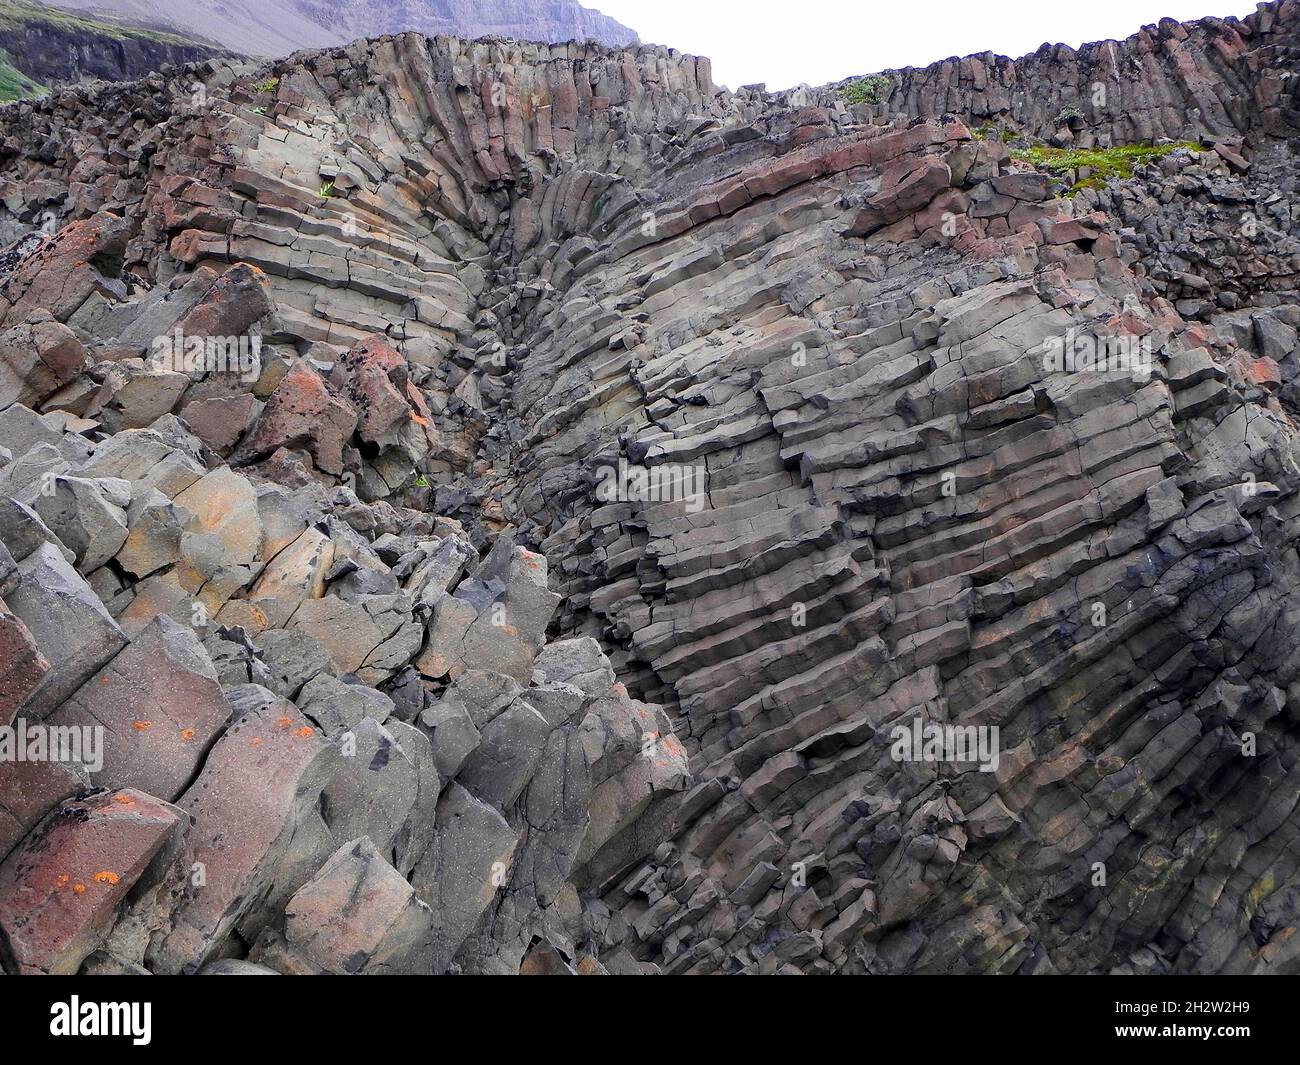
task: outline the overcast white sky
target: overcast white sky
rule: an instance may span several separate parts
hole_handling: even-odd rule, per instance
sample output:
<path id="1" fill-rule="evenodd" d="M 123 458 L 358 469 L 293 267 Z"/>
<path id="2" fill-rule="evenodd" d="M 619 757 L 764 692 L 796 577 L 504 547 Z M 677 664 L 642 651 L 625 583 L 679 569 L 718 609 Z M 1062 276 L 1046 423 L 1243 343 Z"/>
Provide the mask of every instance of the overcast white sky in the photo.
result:
<path id="1" fill-rule="evenodd" d="M 631 0 L 583 0 L 584 5 L 601 11 L 637 31 L 641 40 L 712 58 L 715 82 L 732 88 L 763 81 L 771 91 L 806 83 L 817 85 L 888 68 L 923 65 L 955 55 L 992 51 L 1016 57 L 1035 51 L 1044 41 L 1072 45 L 1127 36 L 1167 15 L 1180 21 L 1212 15 L 1242 17 L 1256 8 L 1251 0 L 912 0 Z"/>

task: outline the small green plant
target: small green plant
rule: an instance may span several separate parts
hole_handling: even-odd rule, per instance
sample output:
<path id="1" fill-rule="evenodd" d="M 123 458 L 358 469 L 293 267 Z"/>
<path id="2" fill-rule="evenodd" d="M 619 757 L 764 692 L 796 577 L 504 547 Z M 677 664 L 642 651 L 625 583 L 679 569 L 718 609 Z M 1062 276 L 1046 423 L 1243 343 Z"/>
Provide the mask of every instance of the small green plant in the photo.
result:
<path id="1" fill-rule="evenodd" d="M 1077 192 L 1084 188 L 1101 188 L 1111 181 L 1133 177 L 1134 166 L 1147 164 L 1180 148 L 1200 150 L 1199 144 L 1192 142 L 1177 142 L 1159 145 L 1145 144 L 1123 145 L 1107 148 L 1074 149 L 1058 148 L 1040 144 L 1011 151 L 1012 158 L 1032 164 L 1042 170 L 1057 174 L 1087 170 L 1087 175 L 1077 180 L 1070 192 Z"/>
<path id="2" fill-rule="evenodd" d="M 335 188 L 335 183 L 332 179 L 322 183 L 319 189 L 319 196 L 322 198 L 329 198 L 333 195 Z"/>
<path id="3" fill-rule="evenodd" d="M 421 474 L 415 479 L 414 484 L 416 487 L 423 488 L 429 487 L 429 481 L 425 475 Z"/>
<path id="4" fill-rule="evenodd" d="M 264 106 L 258 106 L 253 109 L 254 113 L 261 115 L 265 115 L 267 112 L 267 108 Z"/>
<path id="5" fill-rule="evenodd" d="M 1016 131 L 1009 128 L 1003 127 L 996 123 L 986 123 L 972 129 L 972 136 L 977 140 L 984 141 L 994 138 L 1004 143 L 1009 143 L 1018 139 L 1021 135 Z"/>
<path id="6" fill-rule="evenodd" d="M 281 80 L 277 77 L 272 77 L 254 86 L 254 91 L 261 93 L 273 93 L 277 91 Z"/>
<path id="7" fill-rule="evenodd" d="M 1082 112 L 1077 108 L 1073 106 L 1068 106 L 1061 109 L 1055 119 L 1055 123 L 1058 127 L 1066 124 L 1074 119 L 1083 117 Z"/>
<path id="8" fill-rule="evenodd" d="M 842 87 L 841 92 L 844 99 L 851 104 L 876 104 L 882 102 L 888 95 L 893 85 L 893 77 L 883 74 L 877 74 L 852 80 Z"/>

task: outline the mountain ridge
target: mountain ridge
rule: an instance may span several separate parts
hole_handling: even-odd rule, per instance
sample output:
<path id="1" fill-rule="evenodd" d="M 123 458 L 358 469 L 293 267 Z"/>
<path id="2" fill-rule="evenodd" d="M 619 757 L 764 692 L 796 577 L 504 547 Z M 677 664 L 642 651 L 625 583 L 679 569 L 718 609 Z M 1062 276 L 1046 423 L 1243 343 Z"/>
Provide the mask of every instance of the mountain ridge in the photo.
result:
<path id="1" fill-rule="evenodd" d="M 346 44 L 359 37 L 411 31 L 472 37 L 492 35 L 561 41 L 588 37 L 614 46 L 639 40 L 635 32 L 575 0 L 450 0 L 340 0 L 334 3 L 317 3 L 312 0 L 187 0 L 184 6 L 152 0 L 52 0 L 59 8 L 82 11 L 110 11 L 140 22 L 169 26 L 176 30 L 211 37 L 233 51 L 245 55 L 279 57 L 301 49 Z"/>

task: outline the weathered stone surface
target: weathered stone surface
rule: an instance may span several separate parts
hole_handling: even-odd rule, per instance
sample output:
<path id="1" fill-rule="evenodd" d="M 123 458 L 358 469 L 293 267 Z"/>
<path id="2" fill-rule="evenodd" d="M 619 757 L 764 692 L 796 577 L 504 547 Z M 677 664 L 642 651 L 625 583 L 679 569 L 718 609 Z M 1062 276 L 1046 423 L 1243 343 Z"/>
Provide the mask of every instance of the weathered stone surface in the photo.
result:
<path id="1" fill-rule="evenodd" d="M 337 755 L 293 705 L 268 694 L 256 706 L 238 717 L 214 746 L 200 774 L 177 804 L 194 823 L 187 837 L 187 860 L 178 870 L 166 930 L 153 941 L 145 960 L 156 972 L 196 971 L 223 946 L 236 923 L 276 881 L 277 888 L 286 888 L 281 865 L 292 852 L 295 831 L 317 804 L 321 791 L 335 772 Z M 196 891 L 191 885 L 191 864 L 202 863 L 206 884 Z"/>
<path id="2" fill-rule="evenodd" d="M 84 347 L 70 328 L 52 320 L 41 320 L 39 313 L 35 319 L 16 326 L 0 334 L 0 409 L 17 402 L 33 409 L 64 385 L 74 380 L 86 361 Z"/>
<path id="3" fill-rule="evenodd" d="M 0 921 L 23 974 L 74 975 L 84 958 L 97 948 L 113 921 L 117 907 L 158 852 L 183 822 L 183 814 L 175 807 L 137 791 L 128 789 L 96 794 L 64 804 L 37 827 L 26 840 L 0 864 Z"/>
<path id="4" fill-rule="evenodd" d="M 0 324 L 15 326 L 22 324 L 27 315 L 38 309 L 48 311 L 57 321 L 64 322 L 93 294 L 100 291 L 112 292 L 112 279 L 120 265 L 130 231 L 130 222 L 119 215 L 104 211 L 65 226 L 55 235 L 45 240 L 21 260 L 0 286 Z"/>
<path id="5" fill-rule="evenodd" d="M 53 725 L 104 728 L 103 767 L 90 778 L 94 784 L 132 787 L 170 801 L 176 800 L 189 784 L 218 733 L 226 726 L 230 713 L 213 665 L 194 632 L 164 616 L 153 622 L 46 720 Z"/>
<path id="6" fill-rule="evenodd" d="M 357 416 L 351 405 L 335 393 L 312 367 L 304 363 L 298 363 L 290 369 L 270 396 L 264 409 L 235 456 L 235 461 L 255 461 L 285 447 L 305 447 L 318 469 L 336 475 L 343 472 L 343 446 L 357 426 Z"/>
<path id="7" fill-rule="evenodd" d="M 50 665 L 37 687 L 27 695 L 23 707 L 40 718 L 64 701 L 128 642 L 125 636 L 88 585 L 55 548 L 47 543 L 33 551 L 19 564 L 20 584 L 6 600 L 10 609 L 24 623 L 37 648 Z"/>
<path id="8" fill-rule="evenodd" d="M 323 793 L 324 819 L 335 839 L 345 842 L 364 836 L 384 853 L 390 853 L 394 840 L 408 822 L 419 792 L 419 773 L 414 763 L 391 732 L 372 718 L 367 717 L 335 740 L 340 754 L 339 768 Z"/>
<path id="9" fill-rule="evenodd" d="M 520 839 L 499 812 L 474 797 L 460 785 L 452 783 L 438 803 L 435 835 L 427 855 L 416 867 L 411 881 L 416 893 L 439 917 L 433 940 L 432 958 L 434 971 L 444 971 L 463 942 L 501 887 L 508 882 L 509 867 Z"/>
<path id="10" fill-rule="evenodd" d="M 0 726 L 8 725 L 18 710 L 39 686 L 49 670 L 50 664 L 40 651 L 31 633 L 21 619 L 7 608 L 0 599 Z"/>
<path id="11" fill-rule="evenodd" d="M 126 507 L 130 502 L 130 483 L 117 479 L 88 480 L 74 477 L 54 477 L 51 491 L 37 493 L 32 507 L 64 545 L 75 553 L 79 571 L 90 573 L 115 555 L 127 540 Z"/>
<path id="12" fill-rule="evenodd" d="M 55 805 L 87 787 L 89 783 L 88 774 L 79 762 L 65 762 L 49 759 L 32 761 L 25 759 L 12 761 L 0 766 L 0 858 L 8 854 Z"/>
<path id="13" fill-rule="evenodd" d="M 297 891 L 286 908 L 284 934 L 267 933 L 252 954 L 279 972 L 287 974 L 382 975 L 430 975 L 433 970 L 434 912 L 416 897 L 412 888 L 382 856 L 372 841 L 364 837 L 344 843 L 309 882 Z"/>

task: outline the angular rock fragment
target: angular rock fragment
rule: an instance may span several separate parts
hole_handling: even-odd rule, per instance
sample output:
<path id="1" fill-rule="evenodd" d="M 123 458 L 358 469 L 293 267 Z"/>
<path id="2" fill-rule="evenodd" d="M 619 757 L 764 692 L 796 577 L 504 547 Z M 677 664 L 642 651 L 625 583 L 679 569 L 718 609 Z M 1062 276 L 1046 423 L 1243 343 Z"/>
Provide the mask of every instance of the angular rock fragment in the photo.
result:
<path id="1" fill-rule="evenodd" d="M 435 914 L 415 894 L 410 886 L 384 859 L 370 840 L 364 837 L 344 843 L 290 900 L 286 908 L 283 934 L 265 933 L 252 956 L 284 974 L 385 975 L 429 975 L 433 972 Z"/>
<path id="2" fill-rule="evenodd" d="M 52 725 L 104 729 L 103 764 L 91 777 L 93 783 L 132 787 L 175 802 L 192 779 L 214 739 L 226 725 L 231 715 L 215 670 L 202 644 L 191 630 L 164 616 L 154 621 L 46 720 Z"/>
<path id="3" fill-rule="evenodd" d="M 316 807 L 321 791 L 335 773 L 338 756 L 292 704 L 268 694 L 234 721 L 208 755 L 201 773 L 177 804 L 191 820 L 185 865 L 175 872 L 165 927 L 151 943 L 145 962 L 155 973 L 195 972 L 225 946 L 236 924 L 272 886 L 289 893 L 296 887 L 281 867 L 292 855 L 295 830 Z M 191 873 L 196 866 L 202 870 L 202 886 L 194 884 Z"/>
<path id="4" fill-rule="evenodd" d="M 183 823 L 184 815 L 175 807 L 133 789 L 103 791 L 59 805 L 0 866 L 0 920 L 22 974 L 74 975 L 84 958 L 99 946 L 121 903 L 151 861 Z"/>
<path id="5" fill-rule="evenodd" d="M 24 623 L 37 649 L 49 663 L 49 669 L 21 706 L 35 717 L 43 717 L 66 699 L 128 642 L 126 637 L 87 584 L 54 547 L 47 543 L 36 549 L 19 563 L 20 583 L 6 600 L 11 610 Z"/>

